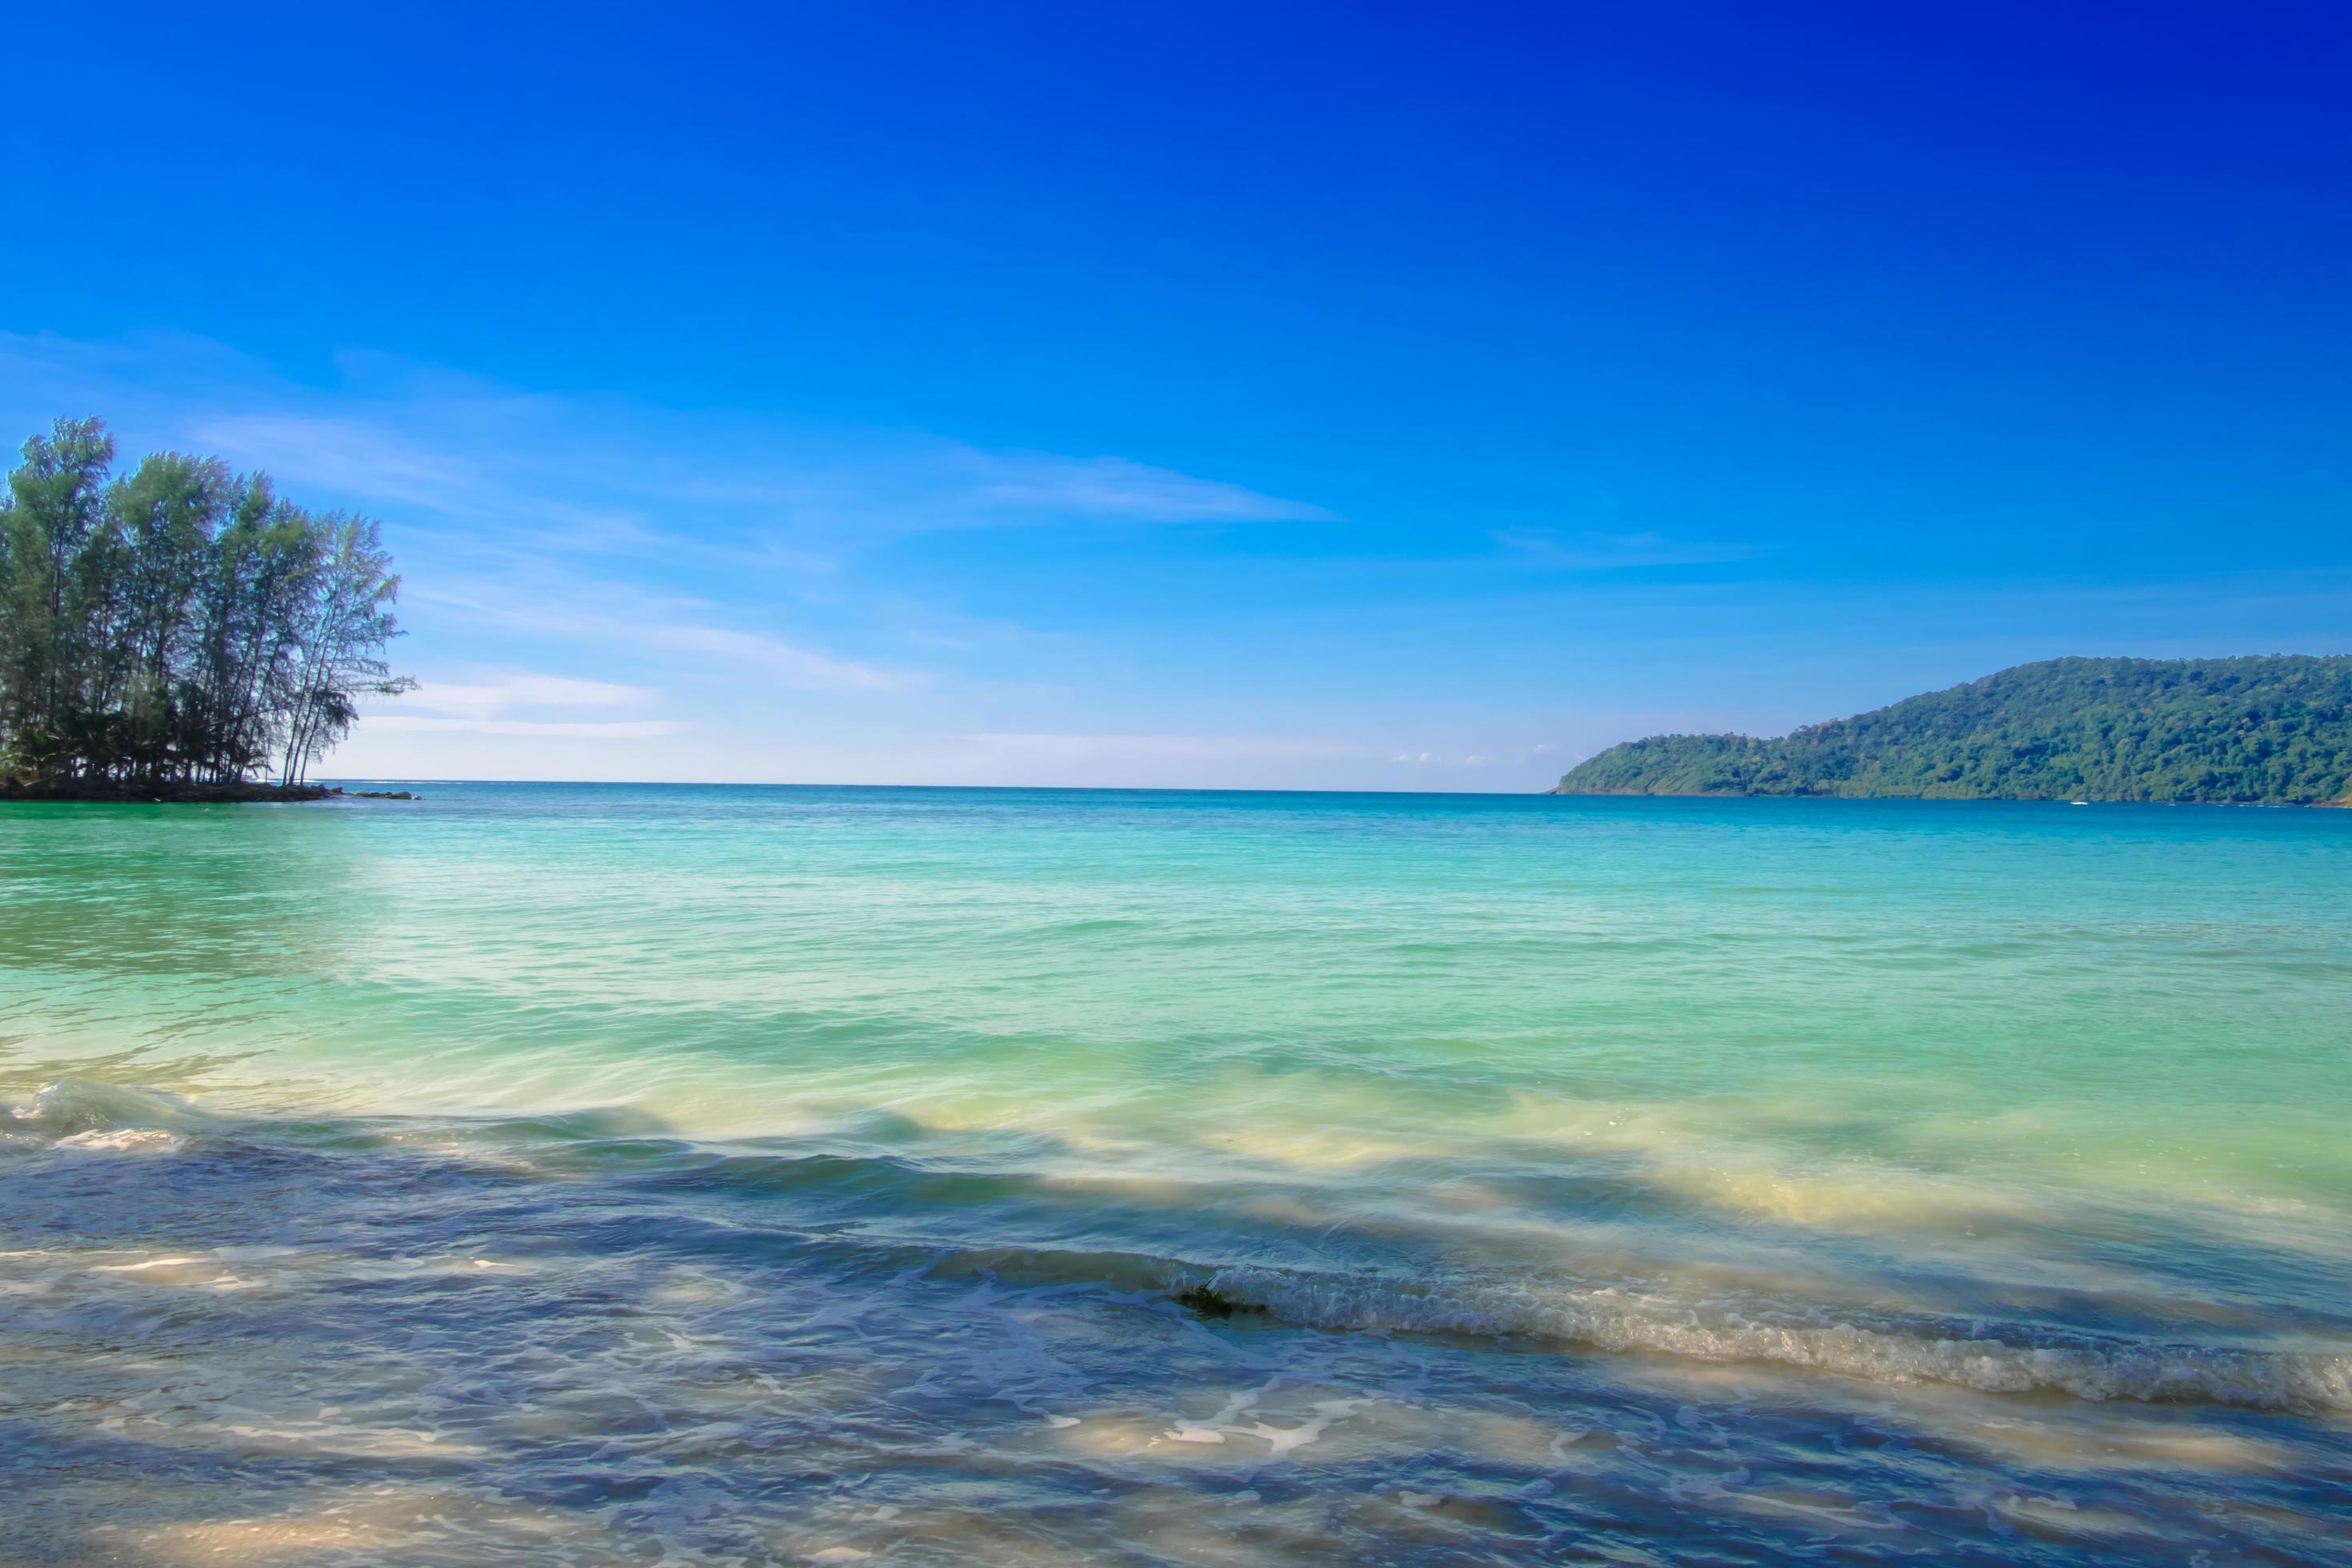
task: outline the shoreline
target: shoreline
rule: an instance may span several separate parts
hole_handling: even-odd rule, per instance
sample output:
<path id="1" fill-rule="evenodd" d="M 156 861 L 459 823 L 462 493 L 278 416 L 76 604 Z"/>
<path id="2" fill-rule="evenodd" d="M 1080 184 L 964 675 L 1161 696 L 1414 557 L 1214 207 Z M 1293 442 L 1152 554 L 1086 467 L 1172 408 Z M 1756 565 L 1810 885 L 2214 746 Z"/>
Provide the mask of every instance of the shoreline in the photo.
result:
<path id="1" fill-rule="evenodd" d="M 314 784 L 278 784 L 257 782 L 226 784 L 171 783 L 142 784 L 108 780 L 80 780 L 29 785 L 15 782 L 0 783 L 0 802 L 83 804 L 271 804 L 313 802 L 338 798 L 411 801 L 421 797 L 409 791 L 345 791 L 342 787 Z"/>

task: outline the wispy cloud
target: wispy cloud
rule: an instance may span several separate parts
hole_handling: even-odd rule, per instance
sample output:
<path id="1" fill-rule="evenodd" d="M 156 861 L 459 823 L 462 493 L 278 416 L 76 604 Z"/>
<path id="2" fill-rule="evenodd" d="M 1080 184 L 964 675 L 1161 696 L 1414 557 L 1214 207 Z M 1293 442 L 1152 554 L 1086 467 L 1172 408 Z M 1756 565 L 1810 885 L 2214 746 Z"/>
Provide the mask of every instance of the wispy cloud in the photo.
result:
<path id="1" fill-rule="evenodd" d="M 1317 760 L 1362 756 L 1366 749 L 1359 745 L 1320 738 L 1161 734 L 1104 734 L 1031 732 L 982 732 L 964 735 L 962 741 L 990 752 L 1017 755 L 1043 762 L 1227 761 L 1238 759 Z"/>
<path id="2" fill-rule="evenodd" d="M 849 429 L 530 393 L 379 354 L 344 355 L 341 385 L 299 385 L 219 345 L 174 336 L 94 345 L 61 338 L 0 333 L 0 378 L 45 399 L 97 405 L 155 444 L 208 450 L 360 502 L 404 504 L 467 521 L 491 521 L 524 532 L 535 546 L 648 552 L 707 546 L 720 532 L 771 549 L 778 539 L 830 552 L 924 531 L 1058 522 L 1180 523 L 1322 520 L 1333 515 L 1322 507 L 1119 456 L 990 451 L 927 433 Z M 693 514 L 694 528 L 673 525 L 681 507 Z"/>
<path id="3" fill-rule="evenodd" d="M 525 671 L 500 672 L 471 682 L 438 679 L 420 684 L 415 690 L 378 700 L 378 706 L 385 710 L 474 720 L 489 720 L 518 711 L 548 708 L 566 710 L 634 710 L 651 706 L 657 695 L 653 689 L 638 686 Z"/>
<path id="4" fill-rule="evenodd" d="M 365 722 L 378 733 L 444 733 L 489 735 L 546 739 L 600 740 L 649 739 L 674 734 L 683 726 L 669 721 L 537 721 L 505 719 L 434 717 L 402 713 L 386 713 L 372 716 Z"/>
<path id="5" fill-rule="evenodd" d="M 653 647 L 713 655 L 748 668 L 763 671 L 787 685 L 803 689 L 876 692 L 899 690 L 920 683 L 926 678 L 918 672 L 890 669 L 827 655 L 763 634 L 687 624 L 629 626 L 626 633 Z"/>
<path id="6" fill-rule="evenodd" d="M 984 507 L 1010 515 L 1069 516 L 1160 522 L 1205 521 L 1328 521 L 1336 514 L 1316 505 L 1266 496 L 1237 486 L 1206 480 L 1116 458 L 1003 457 L 972 451 L 966 459 Z"/>
<path id="7" fill-rule="evenodd" d="M 1390 760 L 1394 763 L 1414 765 L 1433 765 L 1474 768 L 1484 767 L 1494 762 L 1494 757 L 1485 753 L 1450 753 L 1424 750 L 1417 752 L 1402 752 L 1393 754 Z"/>
<path id="8" fill-rule="evenodd" d="M 215 416 L 198 419 L 188 427 L 188 444 L 243 466 L 266 469 L 292 486 L 320 485 L 349 495 L 440 509 L 478 489 L 482 477 L 477 466 L 458 455 L 428 447 L 377 421 L 362 417 L 274 412 Z"/>
<path id="9" fill-rule="evenodd" d="M 1223 525 L 1328 519 L 1325 508 L 1127 457 L 994 450 L 916 431 L 824 429 L 781 419 L 532 393 L 380 354 L 345 353 L 335 384 L 303 384 L 217 343 L 169 335 L 102 343 L 0 333 L 0 414 L 33 428 L 59 410 L 107 414 L 129 454 L 163 447 L 209 452 L 268 473 L 306 503 L 351 506 L 386 517 L 406 581 L 403 602 L 437 623 L 443 647 L 458 631 L 560 638 L 578 648 L 700 663 L 714 676 L 793 691 L 872 695 L 909 692 L 939 683 L 940 670 L 903 668 L 905 659 L 950 667 L 1048 658 L 1006 621 L 920 600 L 858 567 L 929 534 L 989 529 Z M 511 713 L 440 711 L 441 718 L 513 717 Z"/>
<path id="10" fill-rule="evenodd" d="M 417 595 L 425 602 L 462 611 L 476 621 L 591 648 L 664 651 L 704 656 L 740 676 L 751 673 L 797 690 L 871 693 L 906 690 L 929 681 L 929 672 L 895 668 L 843 658 L 769 634 L 716 624 L 730 609 L 709 600 L 651 594 L 621 584 L 569 579 L 553 574 L 522 585 L 464 578 Z"/>
<path id="11" fill-rule="evenodd" d="M 1272 706 L 1253 695 L 1169 711 L 1160 671 L 1098 614 L 1037 626 L 1013 606 L 1069 601 L 1059 574 L 1086 570 L 1089 537 L 1104 538 L 1130 604 L 1139 550 L 1195 561 L 1230 530 L 1332 521 L 1328 507 L 1234 477 L 1194 474 L 1142 455 L 992 449 L 924 432 L 825 429 L 777 418 L 532 393 L 382 356 L 343 355 L 337 379 L 309 385 L 215 343 L 169 336 L 99 344 L 0 333 L 0 417 L 29 431 L 57 413 L 102 413 L 127 457 L 165 447 L 212 453 L 271 474 L 299 501 L 381 515 L 404 578 L 398 666 L 424 678 L 417 690 L 373 702 L 345 756 L 378 773 L 410 767 L 439 776 L 682 776 L 1229 785 L 1404 782 L 1387 741 L 1314 733 L 1328 712 Z M 1615 563 L 1680 548 L 1641 535 L 1564 544 L 1523 535 L 1504 545 L 1522 557 L 1599 551 Z M 1466 733 L 1441 754 L 1455 769 L 1478 765 Z M 1056 580 L 1032 593 L 1023 579 L 1031 569 Z"/>

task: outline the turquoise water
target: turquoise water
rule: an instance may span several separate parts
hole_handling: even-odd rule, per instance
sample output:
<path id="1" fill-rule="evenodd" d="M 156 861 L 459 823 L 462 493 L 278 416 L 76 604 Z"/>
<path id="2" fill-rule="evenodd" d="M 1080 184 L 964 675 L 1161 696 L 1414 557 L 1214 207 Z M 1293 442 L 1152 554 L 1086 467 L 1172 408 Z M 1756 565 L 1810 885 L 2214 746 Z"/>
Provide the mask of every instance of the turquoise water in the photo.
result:
<path id="1" fill-rule="evenodd" d="M 1202 1563 L 1612 1561 L 2340 1562 L 2352 1436 L 2352 813 L 1935 803 L 431 784 L 413 805 L 0 808 L 0 1489 L 28 1561 Z"/>

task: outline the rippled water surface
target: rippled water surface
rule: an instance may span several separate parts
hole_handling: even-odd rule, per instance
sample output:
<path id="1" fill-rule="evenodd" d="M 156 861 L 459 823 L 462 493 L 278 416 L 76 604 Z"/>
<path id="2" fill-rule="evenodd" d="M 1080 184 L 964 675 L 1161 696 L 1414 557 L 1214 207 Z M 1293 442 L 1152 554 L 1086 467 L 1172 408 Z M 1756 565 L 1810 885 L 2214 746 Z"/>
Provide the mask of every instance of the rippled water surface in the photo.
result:
<path id="1" fill-rule="evenodd" d="M 122 1563 L 2345 1563 L 2352 1510 L 2352 813 L 2023 805 L 430 784 L 422 802 L 226 807 L 0 807 L 0 1561 Z"/>

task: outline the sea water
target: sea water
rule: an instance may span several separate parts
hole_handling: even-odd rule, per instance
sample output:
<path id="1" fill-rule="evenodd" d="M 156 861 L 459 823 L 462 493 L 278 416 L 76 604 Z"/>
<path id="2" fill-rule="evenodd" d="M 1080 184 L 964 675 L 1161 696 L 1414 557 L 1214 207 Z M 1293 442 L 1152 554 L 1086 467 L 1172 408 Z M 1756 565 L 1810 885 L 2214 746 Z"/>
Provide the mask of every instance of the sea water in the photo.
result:
<path id="1" fill-rule="evenodd" d="M 2012 804 L 425 784 L 419 803 L 0 808 L 0 1561 L 131 1563 L 1171 1563 L 2345 1562 L 2352 1543 L 2352 813 Z"/>

